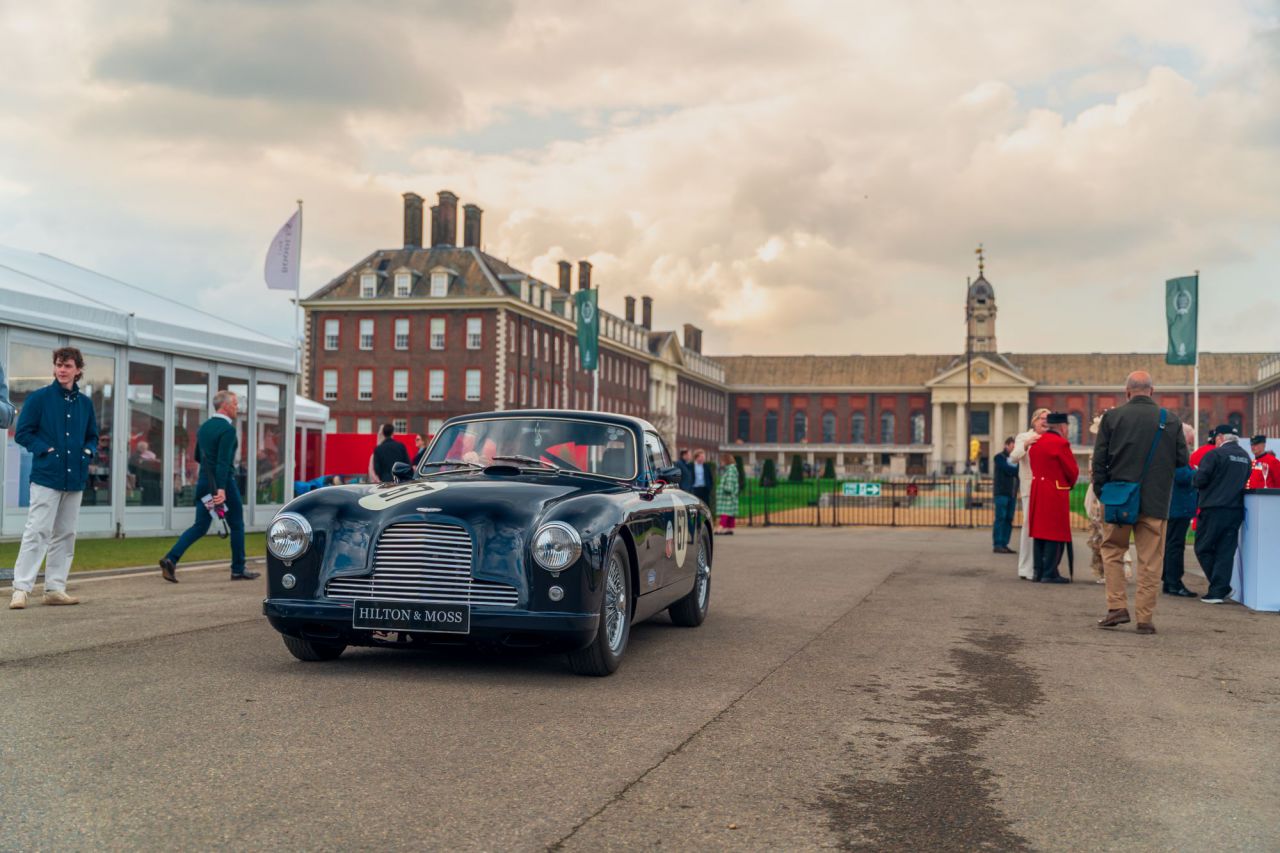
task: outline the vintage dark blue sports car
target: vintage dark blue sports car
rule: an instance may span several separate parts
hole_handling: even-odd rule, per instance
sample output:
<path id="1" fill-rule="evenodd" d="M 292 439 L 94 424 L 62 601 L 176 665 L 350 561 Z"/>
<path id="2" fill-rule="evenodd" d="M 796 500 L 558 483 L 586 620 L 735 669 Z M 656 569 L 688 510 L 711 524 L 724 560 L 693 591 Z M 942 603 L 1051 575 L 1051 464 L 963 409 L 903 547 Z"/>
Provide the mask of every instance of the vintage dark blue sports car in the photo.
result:
<path id="1" fill-rule="evenodd" d="M 268 594 L 263 610 L 293 656 L 306 661 L 334 660 L 349 646 L 421 647 L 425 644 L 462 641 L 512 646 L 541 646 L 566 651 L 576 673 L 601 676 L 615 672 L 626 650 L 632 625 L 666 610 L 676 625 L 701 625 L 708 610 L 713 549 L 710 510 L 702 501 L 678 487 L 679 474 L 659 433 L 644 419 L 595 412 L 524 410 L 460 416 L 445 422 L 416 470 L 397 462 L 397 483 L 323 488 L 295 498 L 274 518 L 268 533 Z"/>

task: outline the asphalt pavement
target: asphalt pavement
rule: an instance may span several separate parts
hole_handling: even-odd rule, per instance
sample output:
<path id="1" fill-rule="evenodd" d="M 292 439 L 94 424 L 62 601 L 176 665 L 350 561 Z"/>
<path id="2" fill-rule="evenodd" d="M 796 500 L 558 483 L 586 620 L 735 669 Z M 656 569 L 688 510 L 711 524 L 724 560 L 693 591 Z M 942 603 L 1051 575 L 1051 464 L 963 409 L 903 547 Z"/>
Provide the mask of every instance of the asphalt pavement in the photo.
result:
<path id="1" fill-rule="evenodd" d="M 475 849 L 479 850 L 722 849 L 1274 850 L 1280 848 L 1280 617 L 1162 596 L 1153 638 L 1093 627 L 1106 607 L 1100 585 L 1042 587 L 1015 579 L 1015 558 L 991 554 L 987 530 L 755 529 L 717 540 L 710 617 L 699 629 L 678 628 L 662 617 L 637 627 L 621 671 L 604 680 L 573 676 L 561 656 L 465 651 L 349 650 L 338 662 L 306 664 L 293 660 L 260 613 L 262 583 L 229 582 L 224 568 L 183 572 L 176 587 L 152 575 L 71 582 L 83 605 L 0 613 L 0 849 Z"/>

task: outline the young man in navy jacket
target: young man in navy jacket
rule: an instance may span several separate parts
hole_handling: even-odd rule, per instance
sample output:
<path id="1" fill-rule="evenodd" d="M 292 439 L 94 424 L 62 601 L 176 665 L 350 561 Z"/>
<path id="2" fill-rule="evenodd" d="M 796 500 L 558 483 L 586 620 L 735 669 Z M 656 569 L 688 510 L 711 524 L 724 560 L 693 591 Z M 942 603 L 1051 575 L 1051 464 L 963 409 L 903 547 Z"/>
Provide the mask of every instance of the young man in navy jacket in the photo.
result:
<path id="1" fill-rule="evenodd" d="M 98 444 L 98 425 L 91 400 L 79 392 L 78 381 L 83 374 L 84 359 L 78 348 L 66 347 L 53 351 L 54 382 L 31 393 L 23 404 L 14 440 L 32 454 L 30 497 L 27 521 L 16 563 L 10 609 L 24 609 L 34 586 L 40 564 L 46 562 L 43 603 L 51 605 L 76 605 L 80 600 L 67 594 L 65 588 L 74 554 L 76 524 L 90 465 Z"/>

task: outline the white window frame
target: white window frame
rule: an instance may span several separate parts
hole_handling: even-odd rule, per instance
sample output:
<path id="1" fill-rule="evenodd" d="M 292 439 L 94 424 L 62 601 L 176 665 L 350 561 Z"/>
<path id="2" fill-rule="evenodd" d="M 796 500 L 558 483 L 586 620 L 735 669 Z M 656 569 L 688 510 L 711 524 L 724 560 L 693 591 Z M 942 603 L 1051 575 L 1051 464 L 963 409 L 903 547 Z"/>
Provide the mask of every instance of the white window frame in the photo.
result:
<path id="1" fill-rule="evenodd" d="M 339 370 L 330 368 L 323 371 L 322 378 L 322 399 L 326 401 L 334 401 L 338 399 L 339 376 Z"/>
<path id="2" fill-rule="evenodd" d="M 394 369 L 392 385 L 393 390 L 392 397 L 394 401 L 407 401 L 409 390 L 409 369 Z"/>
<path id="3" fill-rule="evenodd" d="M 356 432 L 362 434 L 369 434 L 373 433 L 373 422 L 371 418 L 358 418 L 356 424 Z"/>
<path id="4" fill-rule="evenodd" d="M 397 418 L 392 420 L 394 434 L 404 434 L 408 432 L 408 420 L 405 418 Z"/>
<path id="5" fill-rule="evenodd" d="M 443 401 L 445 398 L 445 371 L 441 369 L 431 369 L 428 373 L 428 399 L 431 401 Z"/>
<path id="6" fill-rule="evenodd" d="M 359 369 L 357 372 L 357 399 L 363 401 L 370 401 L 373 399 L 374 373 L 373 369 Z"/>
<path id="7" fill-rule="evenodd" d="M 364 299 L 375 298 L 377 289 L 376 282 L 376 274 L 372 273 L 366 273 L 361 275 L 360 280 L 360 298 Z"/>
<path id="8" fill-rule="evenodd" d="M 449 273 L 444 271 L 436 271 L 431 274 L 430 289 L 430 297 L 437 298 L 447 297 L 448 293 Z"/>
<path id="9" fill-rule="evenodd" d="M 465 399 L 468 401 L 479 401 L 481 398 L 482 386 L 482 371 L 479 369 L 467 369 L 465 373 Z"/>
<path id="10" fill-rule="evenodd" d="M 410 296 L 412 279 L 410 273 L 402 272 L 395 275 L 394 297 L 399 298 L 406 298 Z"/>
<path id="11" fill-rule="evenodd" d="M 361 319 L 359 322 L 359 332 L 358 341 L 359 349 L 363 351 L 370 351 L 374 349 L 375 337 L 375 324 L 373 319 Z"/>
<path id="12" fill-rule="evenodd" d="M 335 351 L 339 349 L 340 344 L 341 322 L 337 319 L 326 319 L 324 322 L 324 349 L 327 351 Z"/>
<path id="13" fill-rule="evenodd" d="M 443 351 L 446 347 L 447 335 L 447 319 L 438 317 L 429 319 L 429 346 L 431 350 Z"/>
<path id="14" fill-rule="evenodd" d="M 470 350 L 478 350 L 482 348 L 483 334 L 483 318 L 477 317 L 470 317 L 466 319 L 466 348 Z"/>
<path id="15" fill-rule="evenodd" d="M 395 318 L 393 326 L 393 345 L 396 350 L 408 350 L 410 346 L 411 323 L 409 318 Z"/>

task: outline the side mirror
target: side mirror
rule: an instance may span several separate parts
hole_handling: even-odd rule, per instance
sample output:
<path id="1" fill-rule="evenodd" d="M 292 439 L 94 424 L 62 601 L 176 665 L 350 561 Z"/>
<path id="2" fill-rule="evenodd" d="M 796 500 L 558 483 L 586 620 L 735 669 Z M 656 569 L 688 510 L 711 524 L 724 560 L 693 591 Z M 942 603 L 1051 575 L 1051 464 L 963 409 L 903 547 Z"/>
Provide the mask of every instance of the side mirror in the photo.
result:
<path id="1" fill-rule="evenodd" d="M 670 484 L 678 485 L 681 479 L 681 470 L 677 465 L 658 469 L 655 474 L 658 479 L 663 480 Z"/>
<path id="2" fill-rule="evenodd" d="M 646 487 L 642 488 L 639 496 L 643 500 L 651 501 L 667 487 L 668 483 L 662 479 L 655 479 Z"/>
<path id="3" fill-rule="evenodd" d="M 394 462 L 392 468 L 392 477 L 397 482 L 403 482 L 412 479 L 413 475 L 413 469 L 410 464 L 402 462 Z"/>

